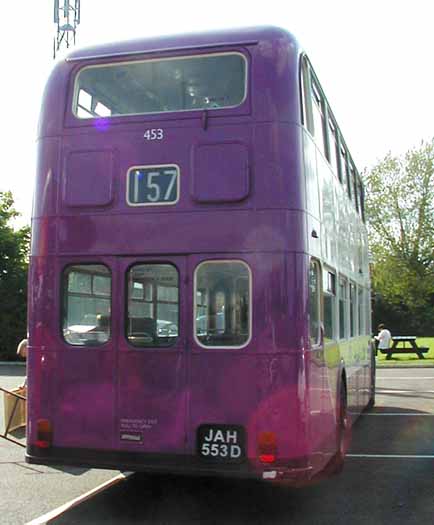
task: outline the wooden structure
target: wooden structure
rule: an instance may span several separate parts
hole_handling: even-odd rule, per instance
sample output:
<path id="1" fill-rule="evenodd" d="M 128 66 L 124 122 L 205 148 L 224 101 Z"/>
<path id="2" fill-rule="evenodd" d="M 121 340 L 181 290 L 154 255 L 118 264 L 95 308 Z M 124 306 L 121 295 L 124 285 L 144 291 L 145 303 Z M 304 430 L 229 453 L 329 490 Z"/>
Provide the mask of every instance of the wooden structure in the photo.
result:
<path id="1" fill-rule="evenodd" d="M 415 353 L 418 355 L 419 359 L 425 359 L 423 354 L 429 352 L 429 347 L 422 347 L 418 346 L 416 340 L 416 336 L 393 336 L 392 339 L 392 346 L 388 349 L 379 349 L 382 354 L 387 354 L 386 360 L 391 359 L 392 355 L 398 353 L 400 354 Z"/>
<path id="2" fill-rule="evenodd" d="M 0 388 L 4 395 L 4 412 L 5 428 L 4 433 L 0 433 L 0 437 L 5 439 L 17 445 L 25 448 L 24 444 L 10 436 L 10 433 L 22 427 L 26 427 L 26 400 L 27 390 L 25 386 L 19 387 L 9 391 L 1 387 Z"/>

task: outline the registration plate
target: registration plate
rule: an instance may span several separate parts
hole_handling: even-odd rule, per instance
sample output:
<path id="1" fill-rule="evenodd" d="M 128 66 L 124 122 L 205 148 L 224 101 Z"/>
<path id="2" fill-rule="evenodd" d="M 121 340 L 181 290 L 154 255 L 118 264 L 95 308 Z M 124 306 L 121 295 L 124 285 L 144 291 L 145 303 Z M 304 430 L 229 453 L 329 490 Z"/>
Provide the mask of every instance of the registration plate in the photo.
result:
<path id="1" fill-rule="evenodd" d="M 199 456 L 205 459 L 221 462 L 239 462 L 244 460 L 245 456 L 245 432 L 243 427 L 237 425 L 211 424 L 200 425 L 197 431 L 197 452 Z"/>

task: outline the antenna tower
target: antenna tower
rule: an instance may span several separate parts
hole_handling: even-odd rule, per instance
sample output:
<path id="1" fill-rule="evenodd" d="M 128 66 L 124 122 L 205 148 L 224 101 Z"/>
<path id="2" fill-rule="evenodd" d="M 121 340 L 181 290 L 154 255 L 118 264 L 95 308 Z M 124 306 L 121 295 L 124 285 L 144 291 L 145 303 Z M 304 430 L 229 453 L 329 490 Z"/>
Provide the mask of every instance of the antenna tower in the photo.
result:
<path id="1" fill-rule="evenodd" d="M 71 43 L 75 44 L 76 31 L 77 27 L 80 22 L 80 0 L 54 0 L 54 23 L 57 24 L 57 35 L 54 39 L 54 49 L 53 58 L 56 58 L 56 54 L 60 49 L 63 43 L 68 49 Z"/>

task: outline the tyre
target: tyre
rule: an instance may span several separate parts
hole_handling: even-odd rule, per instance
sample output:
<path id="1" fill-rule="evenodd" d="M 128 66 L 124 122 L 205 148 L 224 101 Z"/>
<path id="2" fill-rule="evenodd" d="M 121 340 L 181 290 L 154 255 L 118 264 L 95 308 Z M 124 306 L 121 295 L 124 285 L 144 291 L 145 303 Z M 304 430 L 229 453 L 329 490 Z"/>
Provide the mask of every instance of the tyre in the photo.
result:
<path id="1" fill-rule="evenodd" d="M 371 372 L 370 391 L 370 395 L 368 403 L 366 407 L 367 409 L 371 409 L 375 406 L 376 386 L 376 362 L 374 350 L 371 347 Z"/>
<path id="2" fill-rule="evenodd" d="M 347 393 L 344 381 L 342 381 L 340 390 L 339 401 L 339 412 L 337 424 L 337 451 L 330 461 L 326 469 L 327 475 L 338 475 L 343 469 L 345 456 L 349 447 L 351 432 L 351 427 L 347 407 Z"/>

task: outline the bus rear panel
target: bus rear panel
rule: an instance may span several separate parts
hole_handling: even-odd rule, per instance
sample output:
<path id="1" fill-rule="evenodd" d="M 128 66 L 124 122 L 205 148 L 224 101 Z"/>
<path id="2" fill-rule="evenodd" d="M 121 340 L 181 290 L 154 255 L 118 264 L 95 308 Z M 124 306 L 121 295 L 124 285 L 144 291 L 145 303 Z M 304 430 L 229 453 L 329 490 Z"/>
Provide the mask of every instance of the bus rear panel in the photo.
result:
<path id="1" fill-rule="evenodd" d="M 356 333 L 325 335 L 320 325 L 325 309 L 318 307 L 318 323 L 312 306 L 315 294 L 312 259 L 318 267 L 318 287 L 332 261 L 324 251 L 322 216 L 311 207 L 307 193 L 320 175 L 308 172 L 315 140 L 304 130 L 301 73 L 302 52 L 292 36 L 274 27 L 171 38 L 143 40 L 77 51 L 53 70 L 44 95 L 38 139 L 38 165 L 32 225 L 32 245 L 29 284 L 29 393 L 27 462 L 52 465 L 63 464 L 140 471 L 222 475 L 302 482 L 315 478 L 337 453 L 339 426 L 339 392 L 344 380 L 351 410 L 357 414 L 368 402 L 370 371 L 367 321 L 358 320 Z M 368 281 L 360 282 L 358 268 L 354 270 L 355 290 L 368 289 Z M 348 332 L 351 328 L 351 299 L 348 295 Z M 336 176 L 336 195 L 345 195 Z M 334 274 L 347 272 L 343 261 Z M 355 211 L 348 214 L 358 224 Z"/>

